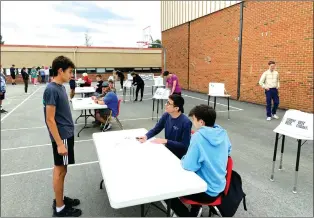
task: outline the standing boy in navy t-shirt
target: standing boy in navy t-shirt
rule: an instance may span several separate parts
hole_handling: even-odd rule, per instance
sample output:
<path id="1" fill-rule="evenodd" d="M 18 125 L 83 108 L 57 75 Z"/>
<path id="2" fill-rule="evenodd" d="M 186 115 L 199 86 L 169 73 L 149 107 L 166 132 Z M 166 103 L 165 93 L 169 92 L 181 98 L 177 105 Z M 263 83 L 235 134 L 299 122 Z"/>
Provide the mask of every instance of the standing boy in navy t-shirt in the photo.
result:
<path id="1" fill-rule="evenodd" d="M 73 206 L 77 206 L 81 202 L 77 199 L 72 199 L 63 195 L 64 193 L 64 181 L 67 171 L 67 165 L 75 163 L 74 154 L 74 125 L 68 99 L 66 90 L 63 84 L 69 82 L 72 75 L 72 71 L 75 67 L 72 61 L 68 57 L 60 56 L 55 58 L 52 64 L 53 77 L 54 77 L 53 81 L 47 85 L 43 95 L 43 100 L 45 121 L 47 126 L 52 143 L 53 154 L 54 158 L 53 185 L 56 200 L 53 200 L 53 216 L 60 217 L 76 217 L 82 214 L 82 210 L 73 208 Z"/>

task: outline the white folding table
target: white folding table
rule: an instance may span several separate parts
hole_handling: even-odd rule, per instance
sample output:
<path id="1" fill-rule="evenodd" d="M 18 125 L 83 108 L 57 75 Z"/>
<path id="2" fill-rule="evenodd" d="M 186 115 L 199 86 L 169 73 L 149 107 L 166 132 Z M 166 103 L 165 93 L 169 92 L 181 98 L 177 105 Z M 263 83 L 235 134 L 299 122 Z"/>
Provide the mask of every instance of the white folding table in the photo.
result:
<path id="1" fill-rule="evenodd" d="M 133 100 L 134 96 L 134 92 L 135 88 L 132 84 L 132 81 L 127 80 L 124 84 L 123 87 L 123 102 L 125 102 L 126 95 L 127 89 L 129 89 L 130 99 L 130 101 Z"/>
<path id="2" fill-rule="evenodd" d="M 153 117 L 155 109 L 155 101 L 157 101 L 156 107 L 157 117 L 157 121 L 158 123 L 159 107 L 159 103 L 161 107 L 161 110 L 163 110 L 164 103 L 164 100 L 168 100 L 170 94 L 170 90 L 169 89 L 159 88 L 158 88 L 155 93 L 152 99 L 153 101 L 152 115 L 152 119 L 153 121 Z"/>
<path id="3" fill-rule="evenodd" d="M 84 125 L 80 131 L 78 132 L 77 136 L 78 138 L 80 133 L 83 129 L 88 128 L 89 128 L 87 125 L 87 121 L 88 117 L 94 117 L 96 116 L 92 115 L 91 110 L 104 109 L 108 108 L 107 107 L 107 105 L 101 105 L 96 103 L 90 98 L 73 98 L 72 100 L 72 104 L 73 110 L 80 110 L 82 111 L 80 115 L 76 120 L 75 123 L 77 123 L 77 121 L 80 117 L 84 117 L 85 122 Z M 87 110 L 89 110 L 89 114 L 87 114 Z M 84 115 L 83 113 L 84 110 Z"/>
<path id="4" fill-rule="evenodd" d="M 220 95 L 208 94 L 208 105 L 209 107 L 210 97 L 214 97 L 214 110 L 216 107 L 216 98 L 219 97 L 223 98 L 227 98 L 228 110 L 228 119 L 230 119 L 230 113 L 229 100 L 231 96 L 232 95 L 224 94 Z"/>
<path id="5" fill-rule="evenodd" d="M 293 193 L 297 193 L 297 184 L 299 168 L 299 164 L 302 145 L 307 141 L 313 141 L 313 114 L 307 113 L 297 110 L 289 109 L 285 114 L 280 124 L 273 130 L 276 134 L 274 149 L 272 171 L 270 180 L 274 182 L 275 165 L 277 152 L 278 142 L 281 136 L 282 137 L 281 152 L 279 167 L 279 170 L 282 170 L 283 161 L 283 157 L 285 142 L 285 137 L 287 136 L 297 140 L 298 144 L 297 155 L 296 159 L 295 172 L 294 184 L 293 189 Z M 279 137 L 280 133 L 282 135 Z"/>
<path id="6" fill-rule="evenodd" d="M 141 205 L 141 217 L 146 214 L 144 205 L 156 202 L 184 196 L 204 192 L 207 190 L 207 185 L 196 173 L 184 170 L 181 165 L 181 161 L 162 144 L 154 144 L 149 141 L 141 143 L 136 140 L 136 137 L 144 135 L 148 130 L 143 129 L 136 129 L 97 133 L 93 133 L 93 139 L 96 149 L 103 179 L 101 183 L 104 182 L 111 207 L 116 209 L 139 205 Z M 170 201 L 167 207 L 167 215 L 170 216 Z"/>
<path id="7" fill-rule="evenodd" d="M 86 96 L 85 95 L 85 94 L 90 93 L 95 93 L 95 91 L 96 91 L 94 87 L 76 87 L 75 90 L 75 94 L 81 94 L 82 97 Z"/>

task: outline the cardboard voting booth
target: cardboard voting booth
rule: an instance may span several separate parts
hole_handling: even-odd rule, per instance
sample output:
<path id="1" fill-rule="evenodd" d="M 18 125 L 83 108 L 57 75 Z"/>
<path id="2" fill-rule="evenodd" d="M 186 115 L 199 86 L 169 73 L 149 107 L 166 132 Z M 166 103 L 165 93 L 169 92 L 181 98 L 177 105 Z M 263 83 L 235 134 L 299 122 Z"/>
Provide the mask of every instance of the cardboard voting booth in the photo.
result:
<path id="1" fill-rule="evenodd" d="M 157 117 L 157 121 L 158 123 L 159 107 L 159 103 L 162 111 L 163 109 L 163 100 L 168 100 L 170 94 L 170 90 L 168 89 L 162 88 L 158 88 L 153 96 L 153 102 L 152 115 L 152 119 L 153 121 L 153 117 L 155 109 L 155 101 L 157 101 L 156 107 Z"/>
<path id="2" fill-rule="evenodd" d="M 297 182 L 299 167 L 300 156 L 301 150 L 302 145 L 308 140 L 313 141 L 313 114 L 307 113 L 297 110 L 288 110 L 285 114 L 281 122 L 274 130 L 276 134 L 274 150 L 272 172 L 270 180 L 274 182 L 274 173 L 276 158 L 278 143 L 279 139 L 280 139 L 279 135 L 281 134 L 282 141 L 281 150 L 281 155 L 280 159 L 279 170 L 283 169 L 282 168 L 283 156 L 284 151 L 285 139 L 286 136 L 296 139 L 298 143 L 297 155 L 296 160 L 295 175 L 294 182 L 293 193 L 297 193 Z"/>
<path id="3" fill-rule="evenodd" d="M 225 92 L 225 87 L 224 83 L 209 83 L 209 95 L 214 96 L 224 96 Z"/>
<path id="4" fill-rule="evenodd" d="M 154 78 L 154 86 L 163 86 L 164 85 L 163 82 L 163 78 L 161 77 L 156 77 L 158 78 Z"/>
<path id="5" fill-rule="evenodd" d="M 128 81 L 132 81 L 133 79 L 134 78 L 130 75 L 132 74 L 127 74 L 127 79 Z"/>

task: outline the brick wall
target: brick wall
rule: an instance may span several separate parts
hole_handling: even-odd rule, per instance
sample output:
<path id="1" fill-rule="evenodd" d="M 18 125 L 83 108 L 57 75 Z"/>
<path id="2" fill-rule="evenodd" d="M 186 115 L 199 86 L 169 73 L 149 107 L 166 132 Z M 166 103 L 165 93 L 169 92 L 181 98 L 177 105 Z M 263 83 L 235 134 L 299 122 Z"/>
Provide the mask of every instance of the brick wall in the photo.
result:
<path id="1" fill-rule="evenodd" d="M 188 24 L 184 24 L 172 29 L 168 30 L 162 33 L 162 38 L 163 46 L 167 49 L 166 58 L 166 70 L 174 73 L 180 78 L 179 83 L 184 89 L 188 89 Z"/>
<path id="2" fill-rule="evenodd" d="M 190 25 L 190 61 L 189 65 L 190 75 L 190 90 L 208 93 L 208 86 L 209 82 L 220 82 L 225 83 L 226 89 L 231 96 L 236 96 L 237 78 L 238 41 L 236 39 L 239 33 L 239 7 L 235 6 L 217 12 L 209 16 L 195 20 Z"/>
<path id="3" fill-rule="evenodd" d="M 277 2 L 245 2 L 243 18 L 243 39 L 241 73 L 240 100 L 260 104 L 265 104 L 265 93 L 258 84 L 261 74 L 268 68 L 267 63 L 271 59 L 277 62 L 277 69 L 280 75 L 281 84 L 280 93 L 280 107 L 298 109 L 305 111 L 313 112 L 313 2 L 308 2 Z M 190 90 L 208 93 L 208 82 L 224 82 L 227 90 L 235 99 L 237 95 L 238 41 L 240 13 L 240 4 L 238 4 L 190 22 L 190 33 L 187 24 L 172 28 L 162 33 L 162 41 L 167 49 L 167 68 L 179 76 L 181 82 L 186 90 L 188 82 Z M 188 50 L 188 39 L 190 39 L 190 49 Z"/>
<path id="4" fill-rule="evenodd" d="M 272 60 L 276 61 L 281 83 L 281 87 L 279 91 L 280 99 L 280 106 L 283 108 L 292 108 L 307 111 L 313 111 L 313 2 L 295 2 L 246 2 L 244 10 L 243 37 L 242 63 L 241 92 L 240 100 L 262 104 L 265 104 L 265 96 L 264 92 L 258 84 L 261 74 L 268 69 L 267 61 Z"/>

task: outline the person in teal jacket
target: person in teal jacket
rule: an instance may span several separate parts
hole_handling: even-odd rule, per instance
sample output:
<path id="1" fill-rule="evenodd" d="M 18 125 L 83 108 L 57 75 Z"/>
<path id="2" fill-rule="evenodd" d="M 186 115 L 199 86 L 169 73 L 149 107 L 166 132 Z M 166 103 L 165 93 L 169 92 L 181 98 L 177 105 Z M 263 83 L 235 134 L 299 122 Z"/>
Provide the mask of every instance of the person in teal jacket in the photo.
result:
<path id="1" fill-rule="evenodd" d="M 206 105 L 197 105 L 190 111 L 189 116 L 192 117 L 193 124 L 197 130 L 192 136 L 188 150 L 185 156 L 182 157 L 181 162 L 182 166 L 185 170 L 194 172 L 207 183 L 207 188 L 206 192 L 185 196 L 185 198 L 201 203 L 211 203 L 215 201 L 225 189 L 226 181 L 226 172 L 228 157 L 231 151 L 231 144 L 226 130 L 225 130 L 220 126 L 215 123 L 216 117 L 216 113 L 214 109 Z M 202 206 L 193 205 L 191 211 L 178 199 L 171 199 L 171 207 L 178 216 L 197 216 Z"/>

